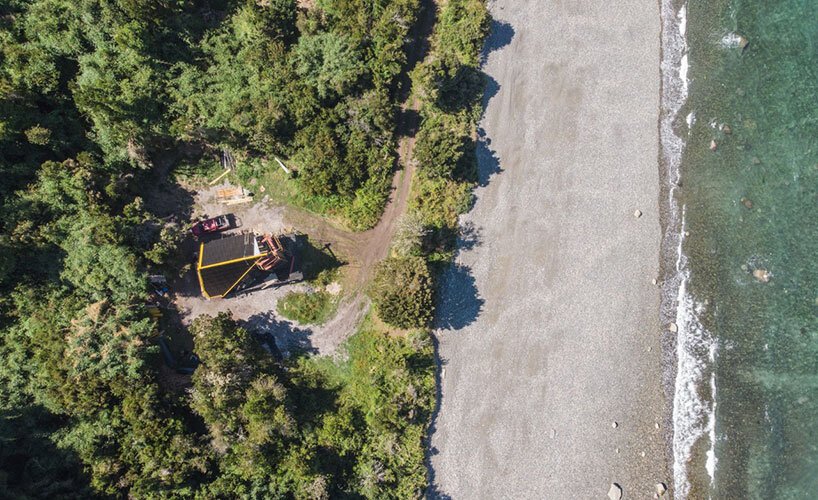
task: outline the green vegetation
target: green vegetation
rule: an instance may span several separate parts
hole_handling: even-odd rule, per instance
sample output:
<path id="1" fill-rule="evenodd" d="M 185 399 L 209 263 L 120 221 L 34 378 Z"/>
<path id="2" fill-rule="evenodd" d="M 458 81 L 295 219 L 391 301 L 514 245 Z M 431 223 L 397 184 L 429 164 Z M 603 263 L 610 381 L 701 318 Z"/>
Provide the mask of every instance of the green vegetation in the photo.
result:
<path id="1" fill-rule="evenodd" d="M 330 253 L 326 248 L 320 249 L 308 243 L 303 255 L 304 265 L 304 278 L 314 290 L 303 292 L 290 292 L 277 302 L 277 312 L 285 318 L 296 321 L 301 324 L 322 325 L 336 313 L 340 296 L 331 294 L 326 288 L 339 278 L 338 268 L 341 264 L 334 254 Z"/>
<path id="2" fill-rule="evenodd" d="M 453 255 L 459 229 L 458 216 L 468 211 L 472 201 L 472 190 L 477 180 L 475 148 L 476 122 L 480 115 L 484 78 L 479 69 L 479 53 L 489 27 L 489 16 L 482 0 L 449 0 L 442 6 L 432 39 L 432 54 L 413 71 L 413 90 L 422 101 L 420 126 L 414 151 L 418 169 L 410 197 L 408 213 L 399 221 L 392 247 L 392 258 L 383 263 L 377 271 L 370 294 L 380 318 L 387 324 L 401 328 L 426 326 L 432 318 L 434 283 L 429 268 L 439 270 L 449 263 Z"/>
<path id="3" fill-rule="evenodd" d="M 280 315 L 288 319 L 296 321 L 301 324 L 322 325 L 333 316 L 337 309 L 338 302 L 336 297 L 324 290 L 306 292 L 290 292 L 277 303 L 277 310 Z"/>
<path id="4" fill-rule="evenodd" d="M 484 78 L 479 69 L 479 54 L 489 26 L 489 17 L 482 0 L 449 0 L 443 7 L 432 41 L 433 56 L 416 68 L 413 73 L 414 89 L 423 101 L 421 110 L 422 120 L 415 150 L 415 158 L 418 163 L 419 174 L 410 203 L 428 229 L 429 235 L 425 249 L 431 260 L 446 260 L 453 248 L 453 236 L 457 229 L 457 216 L 469 209 L 471 202 L 471 190 L 477 179 L 475 150 L 476 122 L 480 115 Z"/>
<path id="5" fill-rule="evenodd" d="M 403 498 L 420 496 L 425 488 L 424 437 L 434 403 L 434 356 L 428 331 L 392 337 L 367 323 L 349 341 L 346 362 L 298 356 L 276 363 L 251 336 L 227 316 L 198 318 L 191 327 L 194 349 L 203 362 L 193 377 L 191 392 L 165 387 L 157 340 L 159 328 L 148 312 L 149 272 L 177 273 L 184 264 L 177 253 L 186 221 L 169 219 L 157 202 L 156 178 L 163 178 L 170 157 L 183 159 L 171 176 L 203 176 L 217 168 L 213 153 L 229 148 L 239 160 L 235 174 L 243 183 L 255 179 L 275 195 L 362 228 L 373 226 L 384 205 L 395 160 L 394 136 L 398 77 L 405 63 L 405 42 L 418 10 L 418 0 L 319 0 L 310 10 L 298 9 L 294 0 L 176 0 L 168 3 L 127 0 L 0 0 L 0 295 L 0 496 L 168 498 Z M 480 76 L 474 71 L 484 17 L 481 0 L 448 0 L 433 45 L 440 57 L 419 69 L 414 79 L 424 96 L 422 152 L 438 165 L 422 168 L 419 192 L 430 192 L 429 206 L 447 207 L 441 221 L 422 211 L 421 243 L 409 249 L 428 258 L 449 248 L 435 243 L 468 198 L 471 121 Z M 426 290 L 430 281 L 416 257 L 404 256 L 410 264 L 405 275 Z M 297 172 L 292 180 L 283 176 L 272 158 L 283 157 Z M 410 307 L 396 310 L 414 320 L 400 324 L 423 324 L 429 319 Z M 438 123 L 455 133 L 457 140 L 433 130 Z"/>
<path id="6" fill-rule="evenodd" d="M 322 498 L 363 495 L 368 498 L 417 498 L 425 487 L 424 448 L 422 437 L 433 407 L 434 375 L 431 340 L 427 332 L 417 331 L 405 338 L 393 339 L 366 323 L 347 343 L 348 359 L 340 364 L 329 360 L 294 359 L 284 367 L 271 362 L 270 357 L 224 314 L 216 318 L 201 318 L 193 328 L 204 366 L 195 373 L 192 406 L 205 422 L 224 471 L 206 490 L 206 496 L 258 496 L 267 498 L 293 494 L 296 498 Z"/>
<path id="7" fill-rule="evenodd" d="M 412 257 L 398 258 L 390 257 L 379 263 L 369 292 L 379 316 L 388 324 L 402 328 L 420 328 L 428 325 L 434 315 L 434 304 L 432 279 L 426 261 L 420 257 Z"/>

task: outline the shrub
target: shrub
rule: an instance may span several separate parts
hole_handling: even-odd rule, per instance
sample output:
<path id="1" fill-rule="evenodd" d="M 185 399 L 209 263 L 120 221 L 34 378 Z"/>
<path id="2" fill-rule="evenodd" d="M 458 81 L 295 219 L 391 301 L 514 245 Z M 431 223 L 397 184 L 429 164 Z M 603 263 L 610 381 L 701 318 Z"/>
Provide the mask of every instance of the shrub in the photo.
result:
<path id="1" fill-rule="evenodd" d="M 409 211 L 398 220 L 396 230 L 392 242 L 392 251 L 395 256 L 402 257 L 416 256 L 421 254 L 422 247 L 424 238 L 429 234 L 429 230 L 424 224 L 421 215 L 416 211 Z"/>
<path id="2" fill-rule="evenodd" d="M 425 327 L 432 319 L 434 311 L 434 304 L 432 278 L 426 261 L 420 257 L 408 257 L 406 258 L 387 258 L 378 265 L 370 290 L 370 294 L 380 318 L 389 325 L 401 328 Z"/>
<path id="3" fill-rule="evenodd" d="M 429 111 L 424 118 L 419 130 L 413 155 L 419 170 L 426 177 L 435 177 L 449 179 L 476 181 L 475 145 L 472 136 L 473 126 L 469 124 L 467 115 L 463 113 L 458 114 L 444 113 L 429 106 Z"/>
<path id="4" fill-rule="evenodd" d="M 468 210 L 472 201 L 471 184 L 443 179 L 425 179 L 421 178 L 414 188 L 414 192 L 410 202 L 410 208 L 419 212 L 425 225 L 433 228 L 450 227 L 457 227 L 457 217 Z"/>

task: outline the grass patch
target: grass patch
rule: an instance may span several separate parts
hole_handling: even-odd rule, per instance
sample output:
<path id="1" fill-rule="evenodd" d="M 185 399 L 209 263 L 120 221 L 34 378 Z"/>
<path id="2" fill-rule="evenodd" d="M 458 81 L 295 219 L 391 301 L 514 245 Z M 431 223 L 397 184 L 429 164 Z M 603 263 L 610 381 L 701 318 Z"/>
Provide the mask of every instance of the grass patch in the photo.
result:
<path id="1" fill-rule="evenodd" d="M 326 287 L 338 279 L 340 262 L 332 256 L 310 244 L 304 254 L 305 261 L 304 272 L 305 279 L 314 287 L 315 291 L 303 292 L 290 292 L 277 302 L 277 311 L 281 316 L 305 325 L 321 325 L 333 317 L 336 312 L 341 295 L 333 295 L 327 291 Z"/>
<path id="2" fill-rule="evenodd" d="M 334 296 L 324 290 L 312 292 L 290 292 L 278 302 L 277 309 L 279 314 L 284 317 L 302 324 L 322 325 L 336 313 L 338 303 L 337 296 Z"/>

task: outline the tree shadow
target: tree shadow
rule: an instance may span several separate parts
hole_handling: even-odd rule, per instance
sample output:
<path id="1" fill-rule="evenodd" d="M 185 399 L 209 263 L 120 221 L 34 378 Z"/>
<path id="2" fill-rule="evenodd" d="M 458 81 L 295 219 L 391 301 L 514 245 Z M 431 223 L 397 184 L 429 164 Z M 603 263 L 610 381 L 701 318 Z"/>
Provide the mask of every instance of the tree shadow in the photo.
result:
<path id="1" fill-rule="evenodd" d="M 482 309 L 484 301 L 479 295 L 475 280 L 469 267 L 458 264 L 453 264 L 445 271 L 441 280 L 440 291 L 441 299 L 438 304 L 436 319 L 436 328 L 443 330 L 460 330 L 476 321 Z"/>
<path id="2" fill-rule="evenodd" d="M 459 228 L 459 232 L 457 242 L 458 251 L 469 250 L 479 247 L 482 243 L 481 238 L 481 229 L 477 227 L 472 221 L 468 221 L 461 224 Z"/>
<path id="3" fill-rule="evenodd" d="M 509 23 L 492 19 L 490 25 L 490 32 L 484 43 L 483 49 L 481 53 L 481 65 L 485 63 L 489 55 L 493 52 L 505 47 L 510 44 L 515 34 L 513 26 Z"/>
<path id="4" fill-rule="evenodd" d="M 347 264 L 344 260 L 339 259 L 332 249 L 332 245 L 328 242 L 323 244 L 319 241 L 317 246 L 313 240 L 307 237 L 304 242 L 301 252 L 301 259 L 303 263 L 303 270 L 304 280 L 311 281 L 317 278 L 321 272 L 335 269 Z"/>
<path id="5" fill-rule="evenodd" d="M 435 447 L 431 445 L 431 436 L 435 433 L 437 420 L 442 401 L 442 371 L 447 363 L 447 360 L 442 359 L 439 354 L 439 343 L 436 336 L 432 336 L 433 342 L 434 356 L 437 366 L 435 373 L 435 404 L 430 423 L 427 435 L 427 448 L 426 459 L 428 487 L 426 493 L 426 498 L 438 500 L 450 500 L 451 496 L 440 490 L 435 478 L 435 471 L 431 463 L 432 457 L 438 454 L 439 450 Z"/>
<path id="6" fill-rule="evenodd" d="M 51 414 L 43 408 L 36 406 L 21 406 L 14 409 L 0 412 L 0 493 L 3 498 L 97 498 L 89 484 L 89 476 L 83 473 L 83 465 L 78 455 L 70 448 L 56 447 L 52 434 L 65 429 L 65 417 Z"/>
<path id="7" fill-rule="evenodd" d="M 308 354 L 317 354 L 318 350 L 313 346 L 310 338 L 313 330 L 296 327 L 293 323 L 278 319 L 272 311 L 251 315 L 247 320 L 239 322 L 243 327 L 257 335 L 271 337 L 282 356 L 286 358 Z"/>
<path id="8" fill-rule="evenodd" d="M 477 170 L 478 186 L 483 187 L 487 186 L 493 176 L 502 173 L 499 159 L 495 151 L 490 148 L 491 141 L 482 127 L 478 129 L 478 139 L 476 143 Z"/>

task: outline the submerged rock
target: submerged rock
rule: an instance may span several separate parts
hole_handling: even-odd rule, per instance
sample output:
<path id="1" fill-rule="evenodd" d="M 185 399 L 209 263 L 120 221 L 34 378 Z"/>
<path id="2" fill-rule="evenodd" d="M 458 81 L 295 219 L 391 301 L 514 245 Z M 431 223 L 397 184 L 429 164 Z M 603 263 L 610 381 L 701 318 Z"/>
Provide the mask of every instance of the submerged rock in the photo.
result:
<path id="1" fill-rule="evenodd" d="M 732 130 L 730 126 L 726 124 L 723 124 L 721 127 L 721 131 L 726 135 L 730 135 L 732 132 Z"/>
<path id="2" fill-rule="evenodd" d="M 770 272 L 765 269 L 760 268 L 754 270 L 752 274 L 753 274 L 754 278 L 760 282 L 765 283 L 769 282 L 772 276 Z"/>
<path id="3" fill-rule="evenodd" d="M 616 483 L 612 483 L 609 489 L 608 495 L 607 495 L 610 500 L 620 500 L 622 497 L 622 490 L 621 486 Z"/>
<path id="4" fill-rule="evenodd" d="M 753 201 L 745 197 L 742 197 L 740 201 L 747 209 L 752 209 L 753 207 Z"/>
<path id="5" fill-rule="evenodd" d="M 716 151 L 718 146 L 715 140 L 711 140 L 710 146 L 710 150 L 712 151 Z"/>
<path id="6" fill-rule="evenodd" d="M 657 483 L 655 488 L 657 496 L 663 496 L 667 491 L 667 487 L 664 483 L 660 482 L 658 483 Z"/>

